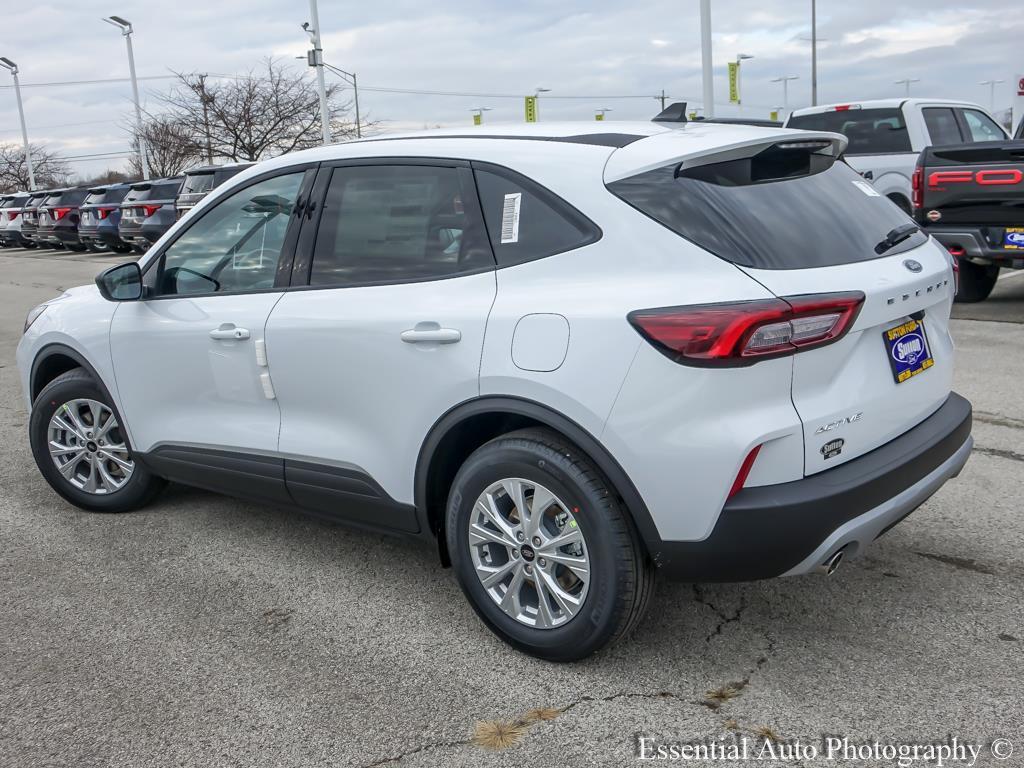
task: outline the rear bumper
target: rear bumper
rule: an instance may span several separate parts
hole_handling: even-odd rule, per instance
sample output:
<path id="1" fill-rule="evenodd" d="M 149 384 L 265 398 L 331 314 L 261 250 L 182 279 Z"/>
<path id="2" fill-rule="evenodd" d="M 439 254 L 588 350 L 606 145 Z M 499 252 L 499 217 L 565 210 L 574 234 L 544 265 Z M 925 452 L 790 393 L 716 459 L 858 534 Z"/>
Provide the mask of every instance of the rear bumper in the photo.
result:
<path id="1" fill-rule="evenodd" d="M 743 489 L 726 504 L 709 538 L 698 542 L 661 542 L 656 560 L 669 577 L 694 581 L 745 581 L 810 572 L 841 548 L 846 556 L 855 555 L 922 504 L 948 479 L 957 475 L 968 459 L 972 446 L 972 407 L 967 400 L 952 392 L 942 407 L 922 423 L 886 445 L 838 467 L 793 482 Z"/>
<path id="2" fill-rule="evenodd" d="M 1009 268 L 1024 268 L 1024 250 L 1007 249 L 993 242 L 989 235 L 989 229 L 996 229 L 1001 233 L 1004 228 L 963 227 L 958 226 L 928 226 L 925 230 L 947 249 L 958 247 L 964 251 L 961 257 L 983 261 Z"/>

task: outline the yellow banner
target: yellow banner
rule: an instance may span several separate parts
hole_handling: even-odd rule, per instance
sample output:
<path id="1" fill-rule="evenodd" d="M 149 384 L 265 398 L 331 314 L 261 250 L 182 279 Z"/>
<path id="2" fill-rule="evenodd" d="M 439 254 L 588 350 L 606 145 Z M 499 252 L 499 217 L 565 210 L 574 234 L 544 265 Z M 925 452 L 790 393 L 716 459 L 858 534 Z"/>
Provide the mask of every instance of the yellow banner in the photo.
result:
<path id="1" fill-rule="evenodd" d="M 779 112 L 778 110 L 774 110 L 770 112 L 770 120 L 777 121 L 779 120 Z"/>
<path id="2" fill-rule="evenodd" d="M 536 96 L 527 96 L 525 99 L 525 121 L 529 123 L 537 122 L 537 100 Z"/>
<path id="3" fill-rule="evenodd" d="M 729 103 L 740 104 L 739 81 L 739 74 L 740 62 L 728 62 L 729 99 Z"/>
<path id="4" fill-rule="evenodd" d="M 477 126 L 482 125 L 482 115 L 479 113 L 475 113 L 473 116 L 473 124 Z"/>
<path id="5" fill-rule="evenodd" d="M 595 114 L 595 120 L 598 121 L 603 121 L 604 119 L 604 114 L 599 112 Z"/>

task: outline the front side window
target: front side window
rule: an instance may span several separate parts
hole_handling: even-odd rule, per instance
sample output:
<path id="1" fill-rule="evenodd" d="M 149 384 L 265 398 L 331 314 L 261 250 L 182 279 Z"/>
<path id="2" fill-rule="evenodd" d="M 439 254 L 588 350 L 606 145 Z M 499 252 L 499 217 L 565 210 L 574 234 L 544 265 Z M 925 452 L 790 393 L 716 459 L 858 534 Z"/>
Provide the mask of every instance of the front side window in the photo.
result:
<path id="1" fill-rule="evenodd" d="M 334 170 L 327 191 L 313 255 L 310 284 L 320 286 L 351 286 L 444 278 L 494 267 L 472 195 L 465 185 L 466 169 L 415 165 L 344 166 Z"/>
<path id="2" fill-rule="evenodd" d="M 165 250 L 157 269 L 154 291 L 157 295 L 187 295 L 264 290 L 273 288 L 285 236 L 305 173 L 300 171 L 265 180 L 238 191 L 219 202 L 198 219 Z"/>
<path id="3" fill-rule="evenodd" d="M 810 114 L 791 116 L 786 127 L 795 129 L 825 131 L 840 133 L 847 137 L 849 142 L 846 155 L 866 155 L 911 152 L 911 144 L 903 114 L 899 108 L 876 108 L 866 109 L 850 108 Z"/>
<path id="4" fill-rule="evenodd" d="M 964 109 L 963 115 L 973 142 L 1002 141 L 1006 139 L 1005 135 L 1002 130 L 993 120 L 983 113 L 977 110 Z"/>
<path id="5" fill-rule="evenodd" d="M 952 108 L 926 108 L 922 110 L 931 143 L 935 145 L 946 145 L 962 143 L 963 139 L 954 112 Z"/>

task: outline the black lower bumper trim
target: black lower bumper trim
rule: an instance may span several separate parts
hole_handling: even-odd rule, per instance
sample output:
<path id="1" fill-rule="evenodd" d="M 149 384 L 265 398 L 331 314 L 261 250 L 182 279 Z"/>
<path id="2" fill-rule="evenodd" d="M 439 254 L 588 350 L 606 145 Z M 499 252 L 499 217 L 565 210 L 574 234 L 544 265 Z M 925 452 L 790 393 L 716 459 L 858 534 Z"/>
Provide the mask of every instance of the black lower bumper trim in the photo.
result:
<path id="1" fill-rule="evenodd" d="M 657 560 L 671 578 L 696 581 L 746 581 L 779 576 L 806 559 L 837 527 L 877 507 L 920 481 L 948 460 L 971 437 L 972 407 L 967 400 L 953 392 L 938 410 L 915 428 L 872 452 L 829 470 L 788 483 L 742 489 L 726 504 L 709 538 L 698 542 L 661 542 Z"/>

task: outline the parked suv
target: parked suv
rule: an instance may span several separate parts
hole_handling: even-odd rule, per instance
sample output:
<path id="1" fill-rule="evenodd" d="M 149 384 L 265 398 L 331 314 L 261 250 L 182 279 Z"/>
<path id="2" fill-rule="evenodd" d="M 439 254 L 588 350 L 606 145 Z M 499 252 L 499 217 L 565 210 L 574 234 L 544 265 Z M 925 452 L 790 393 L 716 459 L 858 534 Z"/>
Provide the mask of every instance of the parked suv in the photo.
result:
<path id="1" fill-rule="evenodd" d="M 167 231 L 176 219 L 175 200 L 183 181 L 183 177 L 176 177 L 132 184 L 121 205 L 121 218 L 118 229 L 120 239 L 139 253 L 144 252 Z"/>
<path id="2" fill-rule="evenodd" d="M 89 193 L 86 187 L 72 187 L 53 191 L 38 208 L 38 218 L 36 238 L 41 244 L 62 247 L 78 251 L 86 249 L 79 239 L 78 228 L 80 215 L 79 207 Z"/>
<path id="3" fill-rule="evenodd" d="M 123 253 L 130 251 L 131 247 L 120 238 L 118 229 L 121 218 L 121 204 L 130 188 L 131 184 L 115 184 L 88 189 L 88 194 L 80 209 L 79 235 L 80 241 L 94 251 L 110 250 Z"/>
<path id="4" fill-rule="evenodd" d="M 706 123 L 692 124 L 606 123 L 502 126 L 492 136 L 437 133 L 333 145 L 261 162 L 203 200 L 136 263 L 122 264 L 30 312 L 17 353 L 36 463 L 55 491 L 83 509 L 117 513 L 142 507 L 172 480 L 430 542 L 453 572 L 478 615 L 500 638 L 529 653 L 559 662 L 581 658 L 625 633 L 643 616 L 656 572 L 689 580 L 739 580 L 833 571 L 842 557 L 857 555 L 958 473 L 971 452 L 971 405 L 951 390 L 954 350 L 948 324 L 954 288 L 950 256 L 838 158 L 846 140 L 835 134 Z"/>
<path id="5" fill-rule="evenodd" d="M 786 127 L 841 133 L 849 139 L 845 159 L 883 195 L 887 197 L 909 214 L 912 210 L 912 178 L 919 153 L 928 145 L 1007 140 L 1007 134 L 983 108 L 973 103 L 920 98 L 907 99 L 890 99 L 810 107 L 792 112 L 786 123 Z"/>
<path id="6" fill-rule="evenodd" d="M 21 215 L 21 236 L 25 247 L 33 248 L 39 245 L 36 239 L 38 216 L 38 210 L 50 193 L 49 189 L 33 193 L 25 203 Z"/>
<path id="7" fill-rule="evenodd" d="M 0 196 L 0 246 L 22 246 L 21 229 L 21 214 L 24 204 L 29 198 L 29 193 L 19 192 Z"/>
<path id="8" fill-rule="evenodd" d="M 212 165 L 195 168 L 186 172 L 182 186 L 176 200 L 176 214 L 179 219 L 195 206 L 200 200 L 225 181 L 253 165 L 252 163 L 237 163 L 224 165 Z"/>

